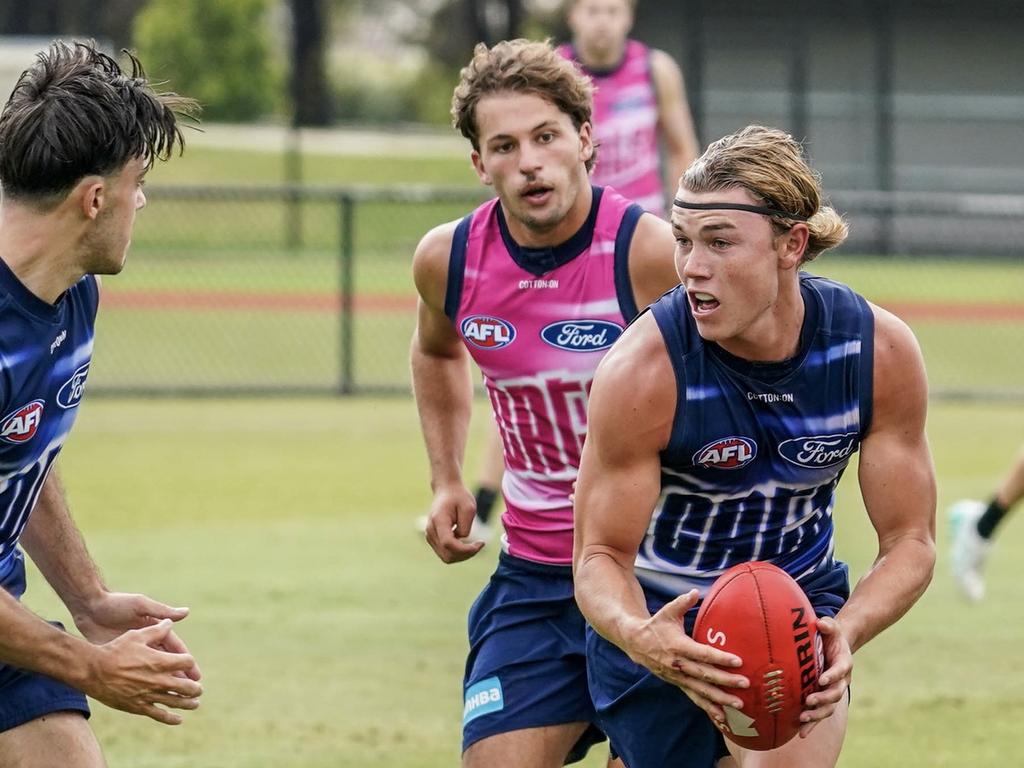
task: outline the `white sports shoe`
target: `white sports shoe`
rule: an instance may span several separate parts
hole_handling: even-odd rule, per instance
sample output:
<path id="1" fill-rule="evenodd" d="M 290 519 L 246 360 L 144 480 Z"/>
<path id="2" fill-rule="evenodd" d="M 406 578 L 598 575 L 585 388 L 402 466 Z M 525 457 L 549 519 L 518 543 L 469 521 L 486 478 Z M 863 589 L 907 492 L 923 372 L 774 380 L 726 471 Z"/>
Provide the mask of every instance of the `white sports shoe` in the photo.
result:
<path id="1" fill-rule="evenodd" d="M 982 573 L 985 563 L 992 548 L 992 543 L 982 538 L 977 531 L 977 522 L 986 509 L 985 503 L 974 500 L 960 500 L 949 507 L 948 512 L 951 534 L 951 565 L 955 582 L 967 599 L 973 602 L 981 601 L 985 593 L 985 583 Z"/>

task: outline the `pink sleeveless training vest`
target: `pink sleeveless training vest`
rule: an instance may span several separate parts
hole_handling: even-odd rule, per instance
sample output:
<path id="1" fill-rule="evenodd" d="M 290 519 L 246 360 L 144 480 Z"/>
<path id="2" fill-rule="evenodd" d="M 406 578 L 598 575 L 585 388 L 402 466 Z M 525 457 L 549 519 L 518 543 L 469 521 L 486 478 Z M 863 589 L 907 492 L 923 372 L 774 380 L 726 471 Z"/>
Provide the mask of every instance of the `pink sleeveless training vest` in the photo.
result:
<path id="1" fill-rule="evenodd" d="M 598 362 L 637 311 L 628 272 L 629 245 L 642 209 L 611 190 L 594 187 L 594 203 L 586 223 L 570 240 L 554 248 L 539 250 L 521 248 L 510 237 L 498 199 L 490 200 L 461 221 L 453 239 L 445 309 L 481 371 L 504 446 L 506 470 L 502 487 L 506 508 L 503 519 L 509 553 L 535 562 L 571 564 L 573 540 L 573 514 L 569 496 L 577 473 L 587 422 L 587 398 Z"/>
<path id="2" fill-rule="evenodd" d="M 593 71 L 582 65 L 571 45 L 562 45 L 557 49 L 563 57 L 575 62 L 582 72 L 590 77 L 595 87 L 593 117 L 594 136 L 599 145 L 596 164 L 591 174 L 593 183 L 612 187 L 621 194 L 659 217 L 665 218 L 665 203 L 658 145 L 658 105 L 650 64 L 650 50 L 640 42 L 628 40 L 623 60 L 611 71 Z"/>

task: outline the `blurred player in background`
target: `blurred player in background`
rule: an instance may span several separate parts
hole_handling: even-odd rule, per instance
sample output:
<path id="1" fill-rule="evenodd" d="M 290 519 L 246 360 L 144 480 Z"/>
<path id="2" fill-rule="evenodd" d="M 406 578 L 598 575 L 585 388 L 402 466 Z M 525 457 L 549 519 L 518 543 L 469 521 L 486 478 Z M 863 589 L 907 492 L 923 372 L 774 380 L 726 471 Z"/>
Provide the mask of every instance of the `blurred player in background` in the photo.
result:
<path id="1" fill-rule="evenodd" d="M 804 589 L 819 616 L 825 661 L 819 690 L 808 697 L 801 736 L 772 752 L 752 752 L 728 745 L 740 766 L 833 766 L 845 736 L 852 653 L 904 614 L 926 589 L 934 564 L 935 480 L 925 432 L 927 385 L 920 350 L 907 325 L 840 284 L 800 272 L 801 265 L 845 240 L 846 224 L 822 201 L 819 182 L 790 135 L 755 125 L 715 142 L 683 175 L 672 215 L 680 286 L 657 302 L 633 324 L 600 365 L 591 394 L 589 430 L 576 492 L 575 594 L 589 623 L 587 651 L 595 708 L 613 747 L 630 768 L 711 765 L 721 746 L 709 715 L 722 728 L 742 722 L 727 688 L 744 682 L 729 670 L 735 657 L 689 638 L 698 602 L 721 572 L 738 563 L 763 559 L 788 571 Z M 846 565 L 835 559 L 832 514 L 836 485 L 851 456 L 859 448 L 860 489 L 879 543 L 876 562 L 850 595 Z"/>
<path id="2" fill-rule="evenodd" d="M 568 0 L 566 11 L 573 38 L 571 44 L 558 47 L 559 54 L 575 62 L 594 83 L 593 128 L 594 142 L 600 149 L 600 157 L 590 175 L 595 184 L 609 186 L 663 219 L 668 193 L 674 191 L 680 176 L 699 153 L 699 145 L 685 93 L 683 75 L 670 55 L 627 38 L 633 24 L 634 0 Z M 475 492 L 476 512 L 472 535 L 487 542 L 493 535 L 492 513 L 498 500 L 503 465 L 501 440 L 490 424 Z M 659 142 L 664 146 L 666 161 L 663 168 Z"/>
<path id="3" fill-rule="evenodd" d="M 997 528 L 1005 517 L 1024 496 L 1024 449 L 1022 449 L 1010 471 L 1004 479 L 987 505 L 983 502 L 974 500 L 961 500 L 952 505 L 948 511 L 952 530 L 951 551 L 951 565 L 955 580 L 962 593 L 971 601 L 979 601 L 984 597 L 985 589 L 983 570 L 993 545 L 992 539 Z"/>
<path id="4" fill-rule="evenodd" d="M 633 24 L 634 0 L 567 0 L 567 19 L 572 35 L 571 44 L 559 46 L 559 53 L 577 63 L 595 85 L 593 127 L 594 141 L 601 153 L 591 175 L 595 183 L 608 186 L 664 219 L 668 197 L 674 191 L 681 175 L 699 153 L 699 145 L 685 93 L 683 76 L 676 62 L 665 52 L 650 48 L 628 37 Z M 659 143 L 664 147 L 665 162 L 662 168 Z"/>
<path id="5" fill-rule="evenodd" d="M 479 365 L 504 445 L 505 536 L 497 570 L 470 610 L 470 651 L 464 680 L 463 765 L 550 768 L 581 758 L 589 746 L 604 737 L 596 728 L 586 677 L 584 621 L 574 600 L 571 574 L 572 508 L 569 499 L 584 438 L 588 391 L 596 365 L 636 312 L 677 283 L 672 261 L 673 243 L 668 225 L 614 192 L 591 184 L 588 171 L 596 156 L 591 137 L 591 87 L 589 81 L 547 44 L 520 40 L 478 47 L 453 94 L 454 124 L 472 144 L 472 161 L 482 183 L 494 187 L 497 197 L 462 219 L 436 227 L 421 240 L 414 257 L 414 277 L 420 299 L 411 357 L 413 383 L 429 460 L 434 495 L 426 539 L 444 563 L 458 562 L 474 556 L 483 544 L 467 539 L 474 516 L 474 498 L 464 484 L 461 470 L 473 394 L 469 360 Z"/>
<path id="6" fill-rule="evenodd" d="M 143 178 L 155 159 L 166 159 L 182 141 L 175 111 L 190 111 L 194 104 L 173 94 L 154 93 L 134 56 L 130 73 L 90 44 L 53 43 L 20 78 L 0 116 L 0 294 L 0 407 L 0 665 L 0 765 L 94 767 L 105 764 L 87 720 L 89 712 L 84 693 L 115 708 L 174 725 L 182 720 L 172 709 L 195 710 L 201 690 L 198 667 L 171 627 L 189 611 L 168 606 L 144 596 L 110 591 L 103 582 L 70 515 L 54 463 L 74 421 L 88 374 L 99 291 L 98 274 L 118 274 L 124 265 L 136 213 L 144 205 Z M 84 641 L 35 616 L 18 601 L 25 589 L 25 567 L 20 543 L 69 610 Z"/>

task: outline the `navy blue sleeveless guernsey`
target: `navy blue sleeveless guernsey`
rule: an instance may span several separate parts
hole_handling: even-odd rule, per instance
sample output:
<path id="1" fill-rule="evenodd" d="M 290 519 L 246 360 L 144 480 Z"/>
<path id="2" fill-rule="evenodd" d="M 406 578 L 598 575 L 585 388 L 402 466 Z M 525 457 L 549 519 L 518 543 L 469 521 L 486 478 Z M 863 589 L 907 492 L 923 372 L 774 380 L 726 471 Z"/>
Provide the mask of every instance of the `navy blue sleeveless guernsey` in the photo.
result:
<path id="1" fill-rule="evenodd" d="M 664 593 L 681 594 L 696 586 L 703 596 L 717 576 L 734 564 L 755 560 L 770 561 L 801 581 L 835 565 L 832 514 L 836 484 L 871 423 L 874 319 L 867 302 L 845 285 L 801 273 L 800 286 L 806 309 L 798 354 L 779 363 L 750 363 L 699 337 L 684 288 L 671 290 L 651 307 L 674 368 L 679 395 L 670 441 L 661 456 L 661 494 L 636 561 L 640 583 Z"/>
<path id="2" fill-rule="evenodd" d="M 0 259 L 0 582 L 12 566 L 16 543 L 37 500 L 45 479 L 73 424 L 89 368 L 93 344 L 94 323 L 98 302 L 98 288 L 95 276 L 86 276 L 66 291 L 54 306 L 35 296 L 21 283 L 4 262 Z"/>

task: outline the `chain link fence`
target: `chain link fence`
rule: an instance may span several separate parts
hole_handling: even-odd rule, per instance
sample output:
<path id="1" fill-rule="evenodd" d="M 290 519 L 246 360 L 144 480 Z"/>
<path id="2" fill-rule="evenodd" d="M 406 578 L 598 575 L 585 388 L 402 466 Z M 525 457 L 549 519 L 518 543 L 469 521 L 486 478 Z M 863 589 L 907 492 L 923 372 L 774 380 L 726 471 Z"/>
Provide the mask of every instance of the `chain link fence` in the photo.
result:
<path id="1" fill-rule="evenodd" d="M 484 199 L 485 189 L 394 188 L 182 187 L 153 188 L 139 220 L 125 272 L 105 280 L 90 385 L 92 394 L 194 395 L 409 392 L 408 349 L 415 320 L 415 294 L 409 265 L 417 242 L 432 226 L 461 217 Z M 870 299 L 906 318 L 920 339 L 936 396 L 1024 398 L 1024 366 L 1018 353 L 1024 346 L 1024 259 L 1013 249 L 1024 240 L 1024 198 L 1009 196 L 837 193 L 832 203 L 851 220 L 851 239 L 841 250 L 810 265 L 811 270 L 849 283 Z"/>

